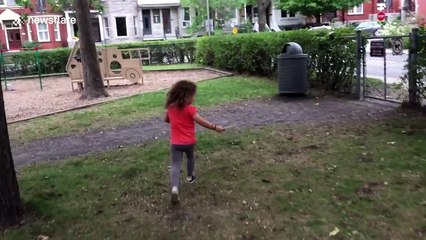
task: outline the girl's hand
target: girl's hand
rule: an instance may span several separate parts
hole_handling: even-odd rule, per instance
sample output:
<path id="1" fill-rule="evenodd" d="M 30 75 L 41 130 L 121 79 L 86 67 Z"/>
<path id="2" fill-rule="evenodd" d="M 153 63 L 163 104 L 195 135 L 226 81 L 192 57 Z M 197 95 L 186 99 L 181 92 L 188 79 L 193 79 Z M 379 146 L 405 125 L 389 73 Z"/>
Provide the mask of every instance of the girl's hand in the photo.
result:
<path id="1" fill-rule="evenodd" d="M 220 133 L 221 132 L 226 131 L 224 130 L 226 129 L 221 126 L 216 126 L 216 127 L 215 131 Z"/>

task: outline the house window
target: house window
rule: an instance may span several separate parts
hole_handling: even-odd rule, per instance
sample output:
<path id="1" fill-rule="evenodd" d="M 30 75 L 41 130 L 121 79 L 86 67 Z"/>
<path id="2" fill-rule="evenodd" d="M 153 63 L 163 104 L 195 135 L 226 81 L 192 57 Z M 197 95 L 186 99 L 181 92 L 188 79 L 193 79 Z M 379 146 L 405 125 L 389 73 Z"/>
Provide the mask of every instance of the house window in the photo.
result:
<path id="1" fill-rule="evenodd" d="M 7 27 L 7 29 L 14 28 L 19 28 L 19 25 L 16 25 L 13 21 L 7 20 L 8 21 L 3 21 L 3 23 L 6 29 Z"/>
<path id="2" fill-rule="evenodd" d="M 191 20 L 190 13 L 190 9 L 188 8 L 184 8 L 184 13 L 183 26 L 184 28 L 190 26 Z"/>
<path id="3" fill-rule="evenodd" d="M 37 27 L 38 41 L 41 42 L 49 42 L 50 40 L 49 32 L 48 27 L 49 26 L 45 23 L 39 23 L 36 25 Z"/>
<path id="4" fill-rule="evenodd" d="M 116 24 L 117 36 L 127 36 L 127 31 L 126 18 L 124 17 L 116 17 Z"/>
<path id="5" fill-rule="evenodd" d="M 384 5 L 387 9 L 391 9 L 393 5 L 393 0 L 378 0 L 378 4 L 380 3 Z"/>
<path id="6" fill-rule="evenodd" d="M 259 12 L 257 7 L 253 8 L 253 16 L 254 18 L 258 18 L 259 16 Z"/>
<path id="7" fill-rule="evenodd" d="M 363 4 L 361 4 L 359 5 L 354 7 L 348 10 L 348 14 L 351 15 L 358 15 L 363 14 Z"/>
<path id="8" fill-rule="evenodd" d="M 134 36 L 137 36 L 138 34 L 137 21 L 137 17 L 135 16 L 134 15 L 133 20 L 134 32 Z"/>
<path id="9" fill-rule="evenodd" d="M 107 37 L 110 37 L 109 25 L 108 18 L 104 18 L 104 24 L 105 32 Z"/>
<path id="10" fill-rule="evenodd" d="M 5 0 L 0 0 L 0 5 L 5 5 Z"/>
<path id="11" fill-rule="evenodd" d="M 281 18 L 291 18 L 296 16 L 297 15 L 293 12 L 285 10 L 281 10 Z"/>
<path id="12" fill-rule="evenodd" d="M 60 28 L 59 23 L 55 23 L 57 24 L 54 24 L 54 29 L 55 41 L 60 41 L 61 39 L 60 32 Z"/>
<path id="13" fill-rule="evenodd" d="M 153 11 L 153 15 L 154 23 L 158 23 L 162 22 L 160 20 L 160 10 L 158 9 L 154 9 Z"/>
<path id="14" fill-rule="evenodd" d="M 43 12 L 46 11 L 46 0 L 36 0 L 37 11 L 39 12 Z"/>

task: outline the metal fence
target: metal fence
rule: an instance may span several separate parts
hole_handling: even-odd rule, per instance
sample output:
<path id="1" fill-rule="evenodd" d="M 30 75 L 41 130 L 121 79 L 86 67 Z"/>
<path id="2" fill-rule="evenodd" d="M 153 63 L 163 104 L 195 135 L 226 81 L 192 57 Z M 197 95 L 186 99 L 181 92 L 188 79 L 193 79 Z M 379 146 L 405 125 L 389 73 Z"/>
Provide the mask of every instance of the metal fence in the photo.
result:
<path id="1" fill-rule="evenodd" d="M 426 107 L 426 34 L 422 34 L 424 35 L 418 35 L 416 41 L 417 46 L 415 54 L 416 57 L 414 58 L 415 62 L 412 64 L 416 64 L 417 66 L 414 71 L 413 76 L 415 73 L 416 89 L 416 102 L 423 107 Z"/>
<path id="2" fill-rule="evenodd" d="M 420 35 L 418 29 L 414 29 L 410 35 L 386 36 L 373 36 L 367 37 L 362 35 L 361 32 L 357 32 L 357 77 L 357 95 L 362 99 L 371 98 L 386 101 L 401 103 L 408 103 L 411 105 L 426 106 L 426 39 L 426 35 Z"/>
<path id="3" fill-rule="evenodd" d="M 402 35 L 400 36 L 391 36 L 381 37 L 377 36 L 371 37 L 363 37 L 358 38 L 358 41 L 362 41 L 359 68 L 360 66 L 359 77 L 361 92 L 361 99 L 370 98 L 395 102 L 402 102 L 408 100 L 408 86 L 404 82 L 404 77 L 408 74 L 404 66 L 408 63 L 409 55 L 409 51 L 408 51 L 410 40 L 408 35 Z"/>

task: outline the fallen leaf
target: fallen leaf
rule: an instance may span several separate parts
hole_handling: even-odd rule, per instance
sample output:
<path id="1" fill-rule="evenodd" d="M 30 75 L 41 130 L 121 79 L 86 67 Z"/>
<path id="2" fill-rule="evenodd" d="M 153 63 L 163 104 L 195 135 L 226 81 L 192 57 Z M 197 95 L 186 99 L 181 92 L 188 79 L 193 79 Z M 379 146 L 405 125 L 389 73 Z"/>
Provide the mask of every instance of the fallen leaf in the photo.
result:
<path id="1" fill-rule="evenodd" d="M 330 231 L 329 236 L 333 236 L 337 235 L 340 231 L 336 226 L 335 228 L 331 233 Z"/>

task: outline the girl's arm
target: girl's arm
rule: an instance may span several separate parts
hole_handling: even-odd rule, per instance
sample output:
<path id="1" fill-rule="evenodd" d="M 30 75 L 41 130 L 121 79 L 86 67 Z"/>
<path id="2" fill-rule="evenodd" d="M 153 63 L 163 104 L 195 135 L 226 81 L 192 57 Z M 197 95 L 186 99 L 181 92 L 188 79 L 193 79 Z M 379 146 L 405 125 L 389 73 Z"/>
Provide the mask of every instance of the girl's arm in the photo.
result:
<path id="1" fill-rule="evenodd" d="M 165 122 L 170 123 L 170 119 L 169 118 L 168 113 L 166 113 L 164 119 Z"/>
<path id="2" fill-rule="evenodd" d="M 226 130 L 221 126 L 217 126 L 211 123 L 203 118 L 197 113 L 194 116 L 194 120 L 199 124 L 204 127 L 208 129 L 214 130 L 218 132 L 222 132 Z"/>

